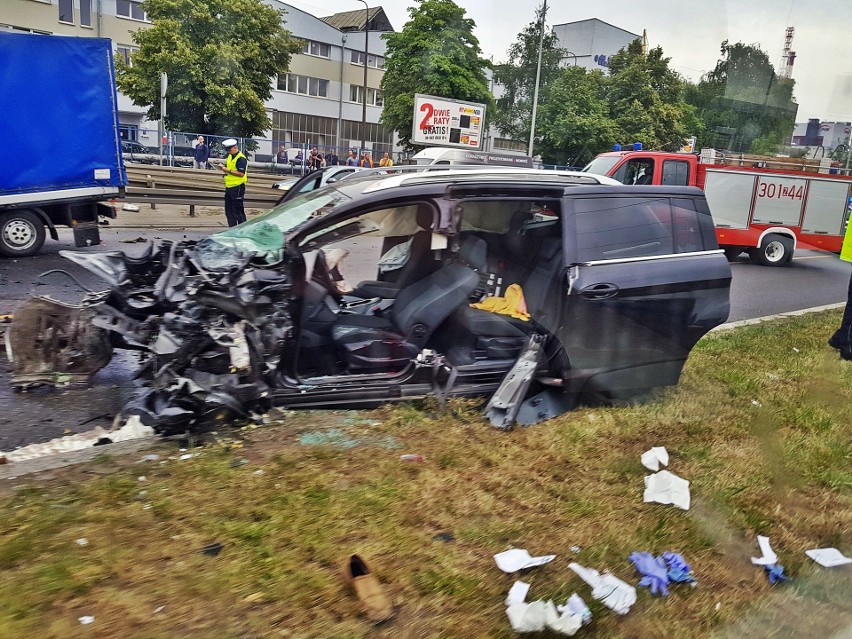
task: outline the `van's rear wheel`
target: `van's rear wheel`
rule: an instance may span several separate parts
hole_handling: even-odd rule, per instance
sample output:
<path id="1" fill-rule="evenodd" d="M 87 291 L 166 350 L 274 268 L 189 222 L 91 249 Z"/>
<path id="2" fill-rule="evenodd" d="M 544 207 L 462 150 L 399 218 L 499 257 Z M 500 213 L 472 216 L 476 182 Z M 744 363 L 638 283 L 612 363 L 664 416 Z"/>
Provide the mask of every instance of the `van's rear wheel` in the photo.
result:
<path id="1" fill-rule="evenodd" d="M 46 232 L 43 221 L 36 213 L 28 210 L 20 210 L 0 214 L 0 255 L 8 257 L 23 257 L 37 254 L 43 246 L 46 236 Z"/>
<path id="2" fill-rule="evenodd" d="M 781 266 L 788 263 L 792 260 L 794 243 L 792 239 L 787 236 L 776 234 L 770 234 L 765 236 L 759 247 L 749 249 L 748 253 L 752 261 L 761 265 L 768 266 Z"/>

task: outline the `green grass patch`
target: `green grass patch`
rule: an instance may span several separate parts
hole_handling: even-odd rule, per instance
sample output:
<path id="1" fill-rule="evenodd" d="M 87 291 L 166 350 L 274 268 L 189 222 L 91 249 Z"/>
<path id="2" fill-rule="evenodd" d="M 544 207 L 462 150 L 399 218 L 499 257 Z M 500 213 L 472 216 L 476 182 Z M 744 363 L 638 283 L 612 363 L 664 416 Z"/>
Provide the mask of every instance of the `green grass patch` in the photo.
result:
<path id="1" fill-rule="evenodd" d="M 198 449 L 200 456 L 181 461 L 172 443 L 162 444 L 163 464 L 103 455 L 96 476 L 71 467 L 50 482 L 21 478 L 0 487 L 0 636 L 12 639 L 73 636 L 234 638 L 253 637 L 513 637 L 501 602 L 516 577 L 531 583 L 530 597 L 562 601 L 574 591 L 587 599 L 596 620 L 580 634 L 597 638 L 834 636 L 852 626 L 850 571 L 821 569 L 802 553 L 806 549 L 830 545 L 852 553 L 852 364 L 841 361 L 825 344 L 841 315 L 834 311 L 713 334 L 696 345 L 677 388 L 663 390 L 642 406 L 582 408 L 540 425 L 505 433 L 491 428 L 481 417 L 482 400 L 451 400 L 442 413 L 434 400 L 367 411 L 300 411 L 286 414 L 268 427 L 225 433 Z M 629 615 L 619 617 L 590 598 L 589 589 L 566 567 L 570 560 L 638 582 L 627 556 L 634 550 L 681 552 L 697 572 L 698 587 L 674 586 L 670 598 L 652 598 L 644 588 Z M 369 560 L 399 611 L 395 621 L 373 627 L 340 576 L 344 557 L 357 551 Z M 638 458 L 645 449 L 665 444 L 671 456 L 669 470 L 691 481 L 693 504 L 689 511 L 642 502 L 644 469 Z M 773 588 L 749 559 L 758 552 L 755 534 L 767 534 L 793 582 Z M 503 575 L 491 556 L 514 546 L 535 554 L 557 554 L 556 561 L 518 576 Z M 400 462 L 400 453 L 421 453 L 424 462 Z M 201 551 L 215 541 L 223 546 L 218 556 Z M 93 626 L 80 627 L 77 617 L 95 615 Z"/>

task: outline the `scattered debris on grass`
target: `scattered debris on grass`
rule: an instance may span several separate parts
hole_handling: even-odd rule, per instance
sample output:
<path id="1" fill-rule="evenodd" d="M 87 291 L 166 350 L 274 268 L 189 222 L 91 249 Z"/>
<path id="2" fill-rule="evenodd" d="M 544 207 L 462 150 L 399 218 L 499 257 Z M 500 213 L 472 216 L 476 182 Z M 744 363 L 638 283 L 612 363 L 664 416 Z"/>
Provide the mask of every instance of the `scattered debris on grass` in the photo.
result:
<path id="1" fill-rule="evenodd" d="M 513 573 L 522 570 L 543 565 L 552 561 L 557 556 L 551 555 L 533 557 L 524 549 L 511 549 L 494 555 L 494 559 L 499 569 L 506 573 Z"/>
<path id="2" fill-rule="evenodd" d="M 645 489 L 642 500 L 646 503 L 653 502 L 673 505 L 684 510 L 689 510 L 690 502 L 689 481 L 682 478 L 666 470 L 644 477 Z"/>
<path id="3" fill-rule="evenodd" d="M 806 550 L 805 554 L 821 566 L 830 568 L 850 564 L 852 563 L 852 558 L 844 556 L 837 548 L 823 548 Z"/>

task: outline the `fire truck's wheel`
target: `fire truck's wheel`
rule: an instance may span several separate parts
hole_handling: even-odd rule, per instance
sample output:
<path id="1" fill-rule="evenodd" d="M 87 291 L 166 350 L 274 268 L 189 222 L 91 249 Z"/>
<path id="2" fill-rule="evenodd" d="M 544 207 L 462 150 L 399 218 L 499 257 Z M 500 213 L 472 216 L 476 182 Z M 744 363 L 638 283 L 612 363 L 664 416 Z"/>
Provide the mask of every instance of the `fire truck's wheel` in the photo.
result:
<path id="1" fill-rule="evenodd" d="M 0 214 L 0 255 L 8 257 L 23 257 L 37 254 L 43 245 L 46 237 L 46 232 L 43 221 L 35 212 L 27 210 L 19 210 Z"/>
<path id="2" fill-rule="evenodd" d="M 738 256 L 742 254 L 744 249 L 741 247 L 728 247 L 724 249 L 723 248 L 725 256 L 728 261 L 734 261 Z"/>
<path id="3" fill-rule="evenodd" d="M 752 261 L 765 266 L 781 266 L 789 263 L 792 259 L 794 243 L 792 239 L 786 236 L 775 234 L 770 234 L 765 236 L 759 248 L 753 248 L 749 249 L 749 255 Z"/>

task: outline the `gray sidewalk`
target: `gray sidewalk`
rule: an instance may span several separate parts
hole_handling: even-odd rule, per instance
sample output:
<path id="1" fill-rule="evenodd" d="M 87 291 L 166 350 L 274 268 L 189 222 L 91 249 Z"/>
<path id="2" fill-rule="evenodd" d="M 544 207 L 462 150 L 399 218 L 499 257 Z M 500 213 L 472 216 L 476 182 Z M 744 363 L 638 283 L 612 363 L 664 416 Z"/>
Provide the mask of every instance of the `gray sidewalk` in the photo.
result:
<path id="1" fill-rule="evenodd" d="M 116 205 L 117 211 L 117 218 L 108 222 L 111 229 L 158 228 L 169 229 L 173 228 L 188 229 L 227 229 L 227 224 L 224 212 L 224 205 L 219 207 L 207 206 L 195 206 L 195 217 L 190 216 L 190 206 L 186 205 L 166 204 L 157 204 L 154 210 L 149 203 L 123 200 Z M 132 211 L 122 210 L 123 204 L 134 204 L 139 207 L 139 211 Z M 265 211 L 259 209 L 247 209 L 246 213 L 249 218 Z"/>

